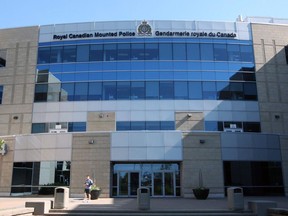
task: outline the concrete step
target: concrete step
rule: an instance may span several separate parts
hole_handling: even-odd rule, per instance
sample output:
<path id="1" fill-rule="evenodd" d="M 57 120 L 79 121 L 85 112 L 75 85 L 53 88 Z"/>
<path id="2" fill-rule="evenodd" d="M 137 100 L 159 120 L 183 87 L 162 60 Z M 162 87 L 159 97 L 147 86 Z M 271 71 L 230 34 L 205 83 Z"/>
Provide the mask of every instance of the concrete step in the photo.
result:
<path id="1" fill-rule="evenodd" d="M 61 210 L 51 209 L 48 214 L 45 214 L 45 216 L 66 215 L 81 215 L 86 216 L 90 215 L 101 216 L 258 216 L 250 211 L 244 211 L 238 212 L 226 210 L 218 210 L 196 211 L 198 210 L 192 211 L 181 211 L 177 210 L 173 211 L 149 211 L 151 210 L 145 211 L 120 211 L 122 210 L 116 211 L 106 211 L 84 210 Z"/>

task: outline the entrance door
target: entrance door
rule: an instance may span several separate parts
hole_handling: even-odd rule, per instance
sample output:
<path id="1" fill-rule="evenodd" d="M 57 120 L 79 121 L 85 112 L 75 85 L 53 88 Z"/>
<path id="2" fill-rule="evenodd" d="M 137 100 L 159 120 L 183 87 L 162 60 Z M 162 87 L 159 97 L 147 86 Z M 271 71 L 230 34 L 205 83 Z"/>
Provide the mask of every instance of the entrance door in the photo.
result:
<path id="1" fill-rule="evenodd" d="M 158 172 L 154 172 L 153 175 L 153 187 L 152 185 L 153 191 L 153 196 L 175 196 L 175 177 L 174 172 L 160 171 Z"/>
<path id="2" fill-rule="evenodd" d="M 137 188 L 139 188 L 140 182 L 139 176 L 139 172 L 132 172 L 120 171 L 118 174 L 119 187 L 118 190 L 118 196 L 136 196 L 137 194 Z"/>

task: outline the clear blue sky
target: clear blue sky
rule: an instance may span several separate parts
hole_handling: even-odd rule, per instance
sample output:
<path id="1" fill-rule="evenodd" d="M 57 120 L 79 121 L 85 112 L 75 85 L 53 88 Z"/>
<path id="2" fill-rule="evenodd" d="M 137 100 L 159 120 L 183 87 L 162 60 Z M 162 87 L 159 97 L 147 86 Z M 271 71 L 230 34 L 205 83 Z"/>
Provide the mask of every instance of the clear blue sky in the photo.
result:
<path id="1" fill-rule="evenodd" d="M 128 20 L 198 20 L 235 21 L 238 15 L 242 14 L 243 17 L 250 16 L 262 16 L 280 18 L 288 18 L 287 7 L 288 9 L 288 0 L 142 0 L 52 0 L 1 0 L 0 29 L 25 26 L 52 24 L 81 22 L 100 21 Z"/>

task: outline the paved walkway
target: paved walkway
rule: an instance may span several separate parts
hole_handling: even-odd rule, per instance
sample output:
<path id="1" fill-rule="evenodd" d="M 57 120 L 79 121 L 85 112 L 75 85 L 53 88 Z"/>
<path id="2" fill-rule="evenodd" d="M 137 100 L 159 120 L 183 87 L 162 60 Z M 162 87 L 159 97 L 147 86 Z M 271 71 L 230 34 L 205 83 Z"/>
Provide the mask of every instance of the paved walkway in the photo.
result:
<path id="1" fill-rule="evenodd" d="M 193 198 L 151 198 L 150 207 L 151 210 L 159 211 L 164 210 L 182 210 L 180 211 L 188 210 L 219 210 L 228 209 L 227 204 L 228 206 L 227 198 L 209 198 L 206 200 L 197 200 Z M 108 211 L 118 210 L 125 211 L 138 211 L 137 199 L 133 198 L 100 198 L 97 200 L 92 200 L 87 203 L 79 198 L 70 198 L 69 201 L 68 210 L 95 209 L 103 211 L 107 210 Z M 0 215 L 5 215 L 5 216 L 18 214 L 26 211 L 31 213 L 33 209 L 29 208 L 25 208 L 25 202 L 30 201 L 35 201 L 50 200 L 54 201 L 54 197 L 48 197 L 35 196 L 31 197 L 0 197 Z M 264 200 L 273 201 L 277 202 L 279 208 L 288 208 L 288 197 L 244 197 L 244 201 L 245 209 L 247 209 L 247 205 L 248 201 L 253 200 Z"/>

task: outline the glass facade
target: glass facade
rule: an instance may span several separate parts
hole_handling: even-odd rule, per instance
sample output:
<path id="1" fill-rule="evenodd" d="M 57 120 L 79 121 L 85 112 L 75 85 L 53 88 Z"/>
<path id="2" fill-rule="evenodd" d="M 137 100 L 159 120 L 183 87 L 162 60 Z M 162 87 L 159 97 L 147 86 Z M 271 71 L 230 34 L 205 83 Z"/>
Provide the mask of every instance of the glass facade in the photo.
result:
<path id="1" fill-rule="evenodd" d="M 3 67 L 7 66 L 6 65 L 6 55 L 7 51 L 5 50 L 0 50 L 0 68 Z"/>
<path id="2" fill-rule="evenodd" d="M 0 86 L 0 104 L 2 104 L 3 92 L 3 86 Z"/>

